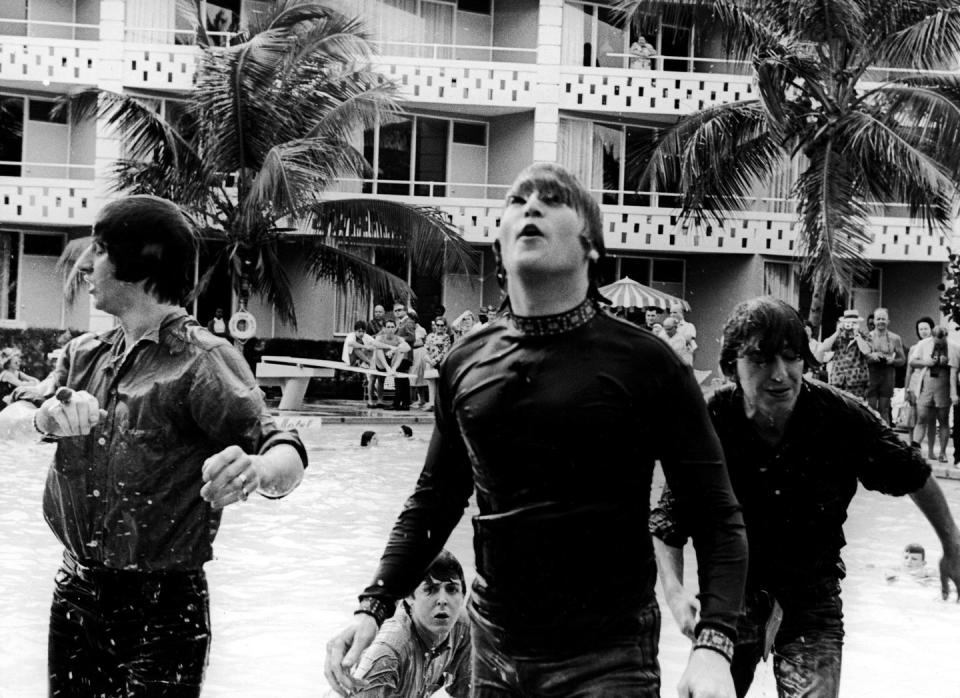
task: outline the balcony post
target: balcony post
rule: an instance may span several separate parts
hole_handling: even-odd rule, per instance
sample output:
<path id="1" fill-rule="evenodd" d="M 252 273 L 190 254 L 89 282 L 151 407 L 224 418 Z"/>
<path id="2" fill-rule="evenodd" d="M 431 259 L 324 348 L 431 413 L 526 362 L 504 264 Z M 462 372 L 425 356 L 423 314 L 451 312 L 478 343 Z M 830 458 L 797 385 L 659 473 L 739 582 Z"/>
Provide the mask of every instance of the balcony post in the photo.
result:
<path id="1" fill-rule="evenodd" d="M 563 0 L 540 0 L 539 10 L 537 82 L 535 89 L 534 128 L 534 161 L 556 162 L 558 156 L 560 73 L 563 12 Z"/>

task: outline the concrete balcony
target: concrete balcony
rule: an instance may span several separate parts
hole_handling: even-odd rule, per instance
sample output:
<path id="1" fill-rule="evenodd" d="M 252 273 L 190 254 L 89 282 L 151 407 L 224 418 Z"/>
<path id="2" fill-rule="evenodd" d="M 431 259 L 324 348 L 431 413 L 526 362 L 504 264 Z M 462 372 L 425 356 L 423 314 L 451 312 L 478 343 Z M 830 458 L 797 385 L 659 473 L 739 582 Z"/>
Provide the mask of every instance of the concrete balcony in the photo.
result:
<path id="1" fill-rule="evenodd" d="M 786 257 L 797 256 L 796 217 L 790 201 L 775 199 L 759 199 L 753 203 L 752 210 L 730 212 L 721 226 L 711 220 L 681 221 L 678 209 L 669 206 L 671 195 L 662 193 L 602 192 L 607 195 L 644 197 L 654 205 L 642 206 L 602 204 L 605 243 L 609 253 L 638 252 L 759 254 Z M 491 244 L 496 237 L 508 185 L 408 182 L 413 192 L 423 192 L 422 196 L 377 193 L 376 197 L 434 207 L 444 212 L 470 243 Z M 960 241 L 928 230 L 922 223 L 894 215 L 872 217 L 873 242 L 866 250 L 867 257 L 876 261 L 947 261 L 948 245 L 956 249 Z M 329 199 L 371 195 L 361 194 L 359 185 L 348 183 L 356 192 L 327 192 Z M 369 191 L 375 191 L 374 182 L 366 181 L 363 186 Z M 395 188 L 400 183 L 385 183 Z"/>
<path id="2" fill-rule="evenodd" d="M 616 115 L 656 114 L 680 117 L 708 106 L 756 98 L 752 76 L 743 74 L 712 72 L 681 72 L 640 69 L 596 68 L 561 66 L 559 105 L 561 109 Z"/>
<path id="3" fill-rule="evenodd" d="M 96 25 L 63 25 L 55 23 L 40 23 L 61 29 L 70 36 L 83 36 L 90 35 L 92 39 L 46 36 L 0 34 L 0 83 L 32 83 L 41 85 L 85 86 L 96 85 L 98 80 L 100 53 L 101 49 L 94 32 L 100 28 Z M 4 26 L 16 24 L 11 20 L 4 20 Z"/>
<path id="4" fill-rule="evenodd" d="M 63 226 L 89 226 L 93 224 L 97 207 L 94 194 L 95 186 L 93 180 L 54 178 L 20 177 L 0 177 L 0 219 L 8 226 L 17 224 Z"/>

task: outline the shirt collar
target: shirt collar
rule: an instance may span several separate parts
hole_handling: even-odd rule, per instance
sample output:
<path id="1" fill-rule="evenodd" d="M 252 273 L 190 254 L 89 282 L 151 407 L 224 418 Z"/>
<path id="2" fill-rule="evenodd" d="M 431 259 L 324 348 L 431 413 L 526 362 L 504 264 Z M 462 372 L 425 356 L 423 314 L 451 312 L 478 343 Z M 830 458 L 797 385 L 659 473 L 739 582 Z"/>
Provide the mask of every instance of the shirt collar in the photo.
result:
<path id="1" fill-rule="evenodd" d="M 574 330 L 586 324 L 596 316 L 598 311 L 593 301 L 588 298 L 574 308 L 559 314 L 542 316 L 531 316 L 527 317 L 510 314 L 513 324 L 522 334 L 529 336 L 552 336 L 564 334 Z"/>

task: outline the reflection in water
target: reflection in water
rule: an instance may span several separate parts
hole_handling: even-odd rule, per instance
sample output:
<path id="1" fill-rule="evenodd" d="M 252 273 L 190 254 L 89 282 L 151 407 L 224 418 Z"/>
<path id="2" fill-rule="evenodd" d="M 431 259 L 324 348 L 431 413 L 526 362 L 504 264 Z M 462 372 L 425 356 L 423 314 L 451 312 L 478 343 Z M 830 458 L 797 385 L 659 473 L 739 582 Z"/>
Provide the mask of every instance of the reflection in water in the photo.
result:
<path id="1" fill-rule="evenodd" d="M 322 444 L 309 442 L 312 464 L 301 487 L 286 499 L 275 502 L 260 499 L 226 509 L 213 560 L 207 567 L 211 590 L 213 641 L 204 698 L 304 698 L 326 694 L 322 668 L 326 640 L 348 622 L 357 594 L 368 582 L 394 519 L 415 481 L 429 440 L 428 427 L 415 425 L 413 439 L 403 439 L 398 425 L 323 427 Z M 854 501 L 846 531 L 849 543 L 844 556 L 849 572 L 843 594 L 847 627 L 841 694 L 844 698 L 922 696 L 929 698 L 960 697 L 959 628 L 960 604 L 940 602 L 938 586 L 923 586 L 904 575 L 888 584 L 885 572 L 899 565 L 904 544 L 923 543 L 930 564 L 935 564 L 940 545 L 920 513 L 907 498 L 895 499 L 861 491 Z M 41 698 L 46 695 L 45 674 L 47 619 L 52 583 L 62 551 L 41 516 L 41 494 L 52 445 L 2 444 L 0 470 L 4 484 L 0 496 L 0 698 Z M 690 647 L 665 610 L 661 652 L 664 697 L 673 695 Z M 462 561 L 469 578 L 473 566 L 470 525 L 464 518 L 448 546 Z M 751 697 L 774 698 L 775 692 L 769 668 L 761 665 Z M 940 481 L 955 513 L 960 511 L 960 482 Z M 360 434 L 369 428 L 379 432 L 378 446 L 359 448 Z M 693 554 L 688 548 L 687 580 L 695 579 Z"/>

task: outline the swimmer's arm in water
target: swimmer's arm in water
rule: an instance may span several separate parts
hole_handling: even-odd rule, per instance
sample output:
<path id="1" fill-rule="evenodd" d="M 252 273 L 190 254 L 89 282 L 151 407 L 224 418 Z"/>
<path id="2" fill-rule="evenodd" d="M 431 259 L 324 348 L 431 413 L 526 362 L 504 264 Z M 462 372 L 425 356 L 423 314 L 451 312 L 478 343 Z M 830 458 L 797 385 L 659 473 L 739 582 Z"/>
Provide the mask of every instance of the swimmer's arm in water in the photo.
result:
<path id="1" fill-rule="evenodd" d="M 932 525 L 943 546 L 943 556 L 940 561 L 940 571 L 942 596 L 945 600 L 949 598 L 950 590 L 950 583 L 952 579 L 960 603 L 960 533 L 941 489 L 935 477 L 931 474 L 921 488 L 910 495 L 914 502 Z"/>

